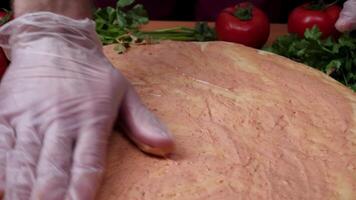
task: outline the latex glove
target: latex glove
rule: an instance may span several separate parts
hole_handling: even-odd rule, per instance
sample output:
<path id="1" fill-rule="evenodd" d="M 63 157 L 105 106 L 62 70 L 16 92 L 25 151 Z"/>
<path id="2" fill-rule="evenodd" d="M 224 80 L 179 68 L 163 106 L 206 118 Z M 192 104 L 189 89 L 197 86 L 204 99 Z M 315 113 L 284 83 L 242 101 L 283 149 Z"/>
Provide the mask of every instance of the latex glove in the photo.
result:
<path id="1" fill-rule="evenodd" d="M 335 25 L 336 29 L 337 29 L 341 32 L 350 31 L 356 29 L 356 0 L 349 0 L 345 2 L 343 8 L 337 21 Z"/>
<path id="2" fill-rule="evenodd" d="M 90 20 L 77 20 L 50 13 L 43 12 L 39 13 L 26 14 L 14 20 L 0 29 L 0 43 L 10 58 L 12 62 L 0 85 L 0 189 L 5 192 L 5 199 L 10 200 L 40 199 L 47 200 L 61 200 L 66 199 L 87 200 L 94 199 L 104 168 L 107 141 L 119 109 L 125 127 L 129 132 L 129 136 L 146 147 L 160 148 L 162 154 L 169 153 L 173 147 L 172 139 L 163 125 L 143 105 L 130 84 L 109 62 L 103 55 L 102 48 L 94 30 L 94 23 Z"/>

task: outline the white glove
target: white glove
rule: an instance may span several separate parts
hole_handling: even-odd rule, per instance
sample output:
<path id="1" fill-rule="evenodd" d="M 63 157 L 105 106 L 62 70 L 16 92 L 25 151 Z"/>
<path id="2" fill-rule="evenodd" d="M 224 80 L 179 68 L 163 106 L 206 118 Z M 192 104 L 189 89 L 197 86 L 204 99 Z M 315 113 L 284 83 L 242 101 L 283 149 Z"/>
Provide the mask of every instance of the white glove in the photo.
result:
<path id="1" fill-rule="evenodd" d="M 336 23 L 335 26 L 340 32 L 350 31 L 356 29 L 356 0 L 349 0 L 345 2 L 342 10 L 340 14 L 339 18 Z"/>
<path id="2" fill-rule="evenodd" d="M 66 199 L 81 200 L 87 200 L 94 199 L 104 169 L 107 140 L 120 108 L 123 125 L 129 132 L 129 136 L 142 145 L 158 149 L 163 149 L 162 154 L 170 152 L 173 148 L 173 141 L 165 127 L 143 105 L 136 93 L 128 82 L 109 62 L 103 54 L 101 45 L 96 36 L 94 23 L 89 19 L 77 20 L 47 12 L 41 12 L 30 14 L 26 14 L 3 26 L 0 30 L 0 44 L 5 50 L 12 62 L 1 83 L 0 90 L 0 191 L 4 192 L 6 200 L 25 200 L 29 199 L 52 200 L 62 200 Z"/>

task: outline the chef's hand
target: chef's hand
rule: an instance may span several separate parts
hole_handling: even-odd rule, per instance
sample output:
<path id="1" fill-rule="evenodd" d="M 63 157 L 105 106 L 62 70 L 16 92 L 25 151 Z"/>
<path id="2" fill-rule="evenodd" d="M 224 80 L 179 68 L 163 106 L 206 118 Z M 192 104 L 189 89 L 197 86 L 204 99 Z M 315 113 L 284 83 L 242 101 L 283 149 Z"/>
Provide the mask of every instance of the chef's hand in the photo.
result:
<path id="1" fill-rule="evenodd" d="M 108 138 L 117 115 L 131 138 L 147 150 L 154 149 L 157 154 L 169 153 L 173 147 L 172 139 L 163 125 L 147 109 L 142 103 L 130 84 L 110 63 L 103 55 L 102 48 L 96 36 L 94 23 L 88 19 L 78 20 L 46 12 L 35 12 L 29 14 L 21 13 L 16 19 L 2 27 L 0 31 L 0 43 L 12 61 L 0 85 L 0 191 L 4 193 L 4 198 L 8 200 L 25 200 L 29 199 L 42 200 L 87 200 L 94 199 L 104 168 Z M 63 1 L 59 2 L 76 2 L 74 1 Z"/>
<path id="2" fill-rule="evenodd" d="M 340 32 L 350 31 L 356 29 L 356 0 L 349 0 L 345 2 L 342 10 L 340 14 L 339 18 L 336 23 L 335 26 Z"/>

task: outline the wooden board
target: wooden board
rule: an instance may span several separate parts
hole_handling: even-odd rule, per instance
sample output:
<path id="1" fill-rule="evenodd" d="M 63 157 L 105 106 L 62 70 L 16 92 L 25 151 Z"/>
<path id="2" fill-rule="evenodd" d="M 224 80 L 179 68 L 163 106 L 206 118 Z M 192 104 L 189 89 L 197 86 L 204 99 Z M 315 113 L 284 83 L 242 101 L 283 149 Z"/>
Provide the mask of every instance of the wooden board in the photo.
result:
<path id="1" fill-rule="evenodd" d="M 245 199 L 356 199 L 356 98 L 355 93 L 320 72 L 282 57 L 238 45 L 223 42 L 199 43 L 166 42 L 155 45 L 134 47 L 125 55 L 117 55 L 111 46 L 105 47 L 105 53 L 111 61 L 133 84 L 146 104 L 169 128 L 175 137 L 177 150 L 170 159 L 159 159 L 145 155 L 120 134 L 113 134 L 110 143 L 107 172 L 98 199 L 103 200 L 158 200 L 175 199 L 179 200 L 202 199 L 222 199 L 226 200 Z"/>

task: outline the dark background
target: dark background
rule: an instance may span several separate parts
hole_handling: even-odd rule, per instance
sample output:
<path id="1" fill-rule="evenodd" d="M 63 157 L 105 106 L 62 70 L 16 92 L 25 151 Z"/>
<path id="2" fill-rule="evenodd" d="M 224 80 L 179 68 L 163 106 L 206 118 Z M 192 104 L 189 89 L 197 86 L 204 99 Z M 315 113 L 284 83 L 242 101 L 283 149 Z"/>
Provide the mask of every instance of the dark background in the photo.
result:
<path id="1" fill-rule="evenodd" d="M 218 13 L 224 8 L 243 1 L 244 0 L 136 0 L 137 3 L 141 3 L 147 9 L 152 20 L 176 20 L 191 21 L 195 20 L 204 21 L 214 21 Z M 293 8 L 308 1 L 304 0 L 249 0 L 266 12 L 269 18 L 272 23 L 286 23 L 287 21 L 288 15 Z M 97 6 L 101 7 L 108 6 L 114 6 L 117 0 L 95 0 Z M 10 0 L 0 0 L 0 7 L 8 9 L 10 8 Z M 339 0 L 340 6 L 346 0 Z M 336 0 L 324 0 L 327 2 L 333 2 Z"/>
<path id="2" fill-rule="evenodd" d="M 0 7 L 2 8 L 9 9 L 10 5 L 9 1 L 10 2 L 11 1 L 1 0 L 0 3 Z"/>
<path id="3" fill-rule="evenodd" d="M 249 1 L 264 10 L 272 23 L 286 23 L 290 12 L 297 6 L 310 1 L 306 0 L 136 0 L 136 2 L 143 4 L 148 11 L 151 19 L 156 20 L 179 20 L 190 21 L 194 20 L 205 21 L 214 21 L 221 10 L 229 6 L 235 5 L 240 2 Z M 100 7 L 111 5 L 115 5 L 116 0 L 95 0 L 97 5 Z M 337 0 L 324 0 L 325 3 L 332 3 Z M 338 2 L 341 6 L 345 0 L 338 0 Z"/>

